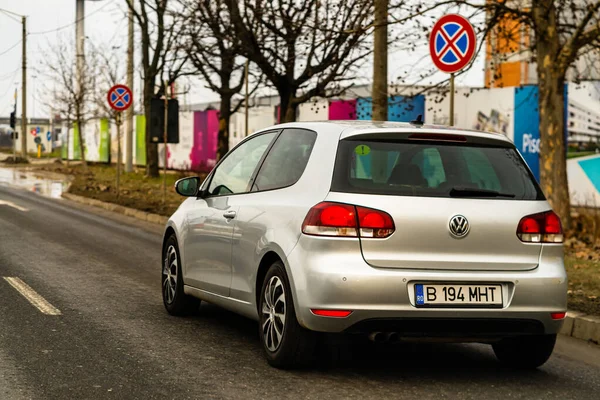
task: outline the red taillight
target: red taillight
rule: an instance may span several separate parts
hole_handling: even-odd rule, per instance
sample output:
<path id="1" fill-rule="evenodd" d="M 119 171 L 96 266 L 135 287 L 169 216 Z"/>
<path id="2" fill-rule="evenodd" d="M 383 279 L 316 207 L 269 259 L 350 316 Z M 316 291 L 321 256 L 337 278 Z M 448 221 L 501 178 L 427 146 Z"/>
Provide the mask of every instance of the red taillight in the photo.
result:
<path id="1" fill-rule="evenodd" d="M 344 318 L 349 316 L 352 312 L 353 311 L 345 310 L 338 310 L 316 309 L 311 309 L 311 311 L 314 315 L 326 317 L 339 318 Z"/>
<path id="2" fill-rule="evenodd" d="M 356 227 L 356 219 L 354 207 L 338 204 L 321 207 L 321 212 L 319 218 L 322 226 L 335 227 L 349 227 L 353 228 Z"/>
<path id="3" fill-rule="evenodd" d="M 302 232 L 309 235 L 330 236 L 336 236 L 357 237 L 356 216 L 356 211 L 354 206 L 338 203 L 333 203 L 323 202 L 311 208 L 304 220 L 302 228 Z"/>
<path id="4" fill-rule="evenodd" d="M 313 207 L 308 213 L 302 225 L 302 232 L 309 235 L 331 236 L 358 237 L 359 236 L 367 238 L 384 238 L 390 236 L 395 230 L 394 224 L 391 216 L 383 211 L 357 206 L 339 203 L 327 202 L 323 202 Z"/>
<path id="5" fill-rule="evenodd" d="M 357 210 L 361 237 L 382 238 L 390 236 L 394 231 L 394 224 L 390 215 L 382 211 L 356 206 Z"/>
<path id="6" fill-rule="evenodd" d="M 551 313 L 551 317 L 553 320 L 557 320 L 564 319 L 566 316 L 566 312 L 558 312 L 554 313 Z"/>
<path id="7" fill-rule="evenodd" d="M 562 243 L 564 238 L 561 222 L 559 216 L 552 211 L 548 211 L 523 217 L 520 221 L 517 230 L 517 235 L 521 241 L 533 243 Z"/>

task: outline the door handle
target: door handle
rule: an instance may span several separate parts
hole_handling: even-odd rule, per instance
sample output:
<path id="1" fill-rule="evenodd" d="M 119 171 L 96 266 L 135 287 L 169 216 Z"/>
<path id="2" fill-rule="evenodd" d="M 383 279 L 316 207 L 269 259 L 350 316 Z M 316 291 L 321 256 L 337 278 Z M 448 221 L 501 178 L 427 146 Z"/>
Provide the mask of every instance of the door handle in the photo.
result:
<path id="1" fill-rule="evenodd" d="M 223 215 L 226 219 L 230 220 L 235 218 L 236 216 L 236 212 L 234 211 L 228 211 L 223 214 Z"/>

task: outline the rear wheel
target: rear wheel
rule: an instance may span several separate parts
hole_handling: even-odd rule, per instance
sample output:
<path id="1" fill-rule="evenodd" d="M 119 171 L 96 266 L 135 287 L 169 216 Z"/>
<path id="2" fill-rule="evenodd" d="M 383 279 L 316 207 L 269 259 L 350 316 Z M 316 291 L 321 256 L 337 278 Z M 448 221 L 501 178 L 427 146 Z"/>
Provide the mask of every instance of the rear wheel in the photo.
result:
<path id="1" fill-rule="evenodd" d="M 543 365 L 550 357 L 554 348 L 556 340 L 556 334 L 552 335 L 542 335 L 517 337 L 504 339 L 497 343 L 493 344 L 493 349 L 500 362 L 510 367 L 516 368 L 533 369 Z"/>
<path id="2" fill-rule="evenodd" d="M 299 325 L 296 316 L 292 295 L 284 266 L 280 260 L 272 264 L 265 277 L 262 285 L 258 303 L 259 319 L 259 334 L 266 357 L 270 365 L 279 368 L 293 368 L 307 365 L 313 358 L 316 341 L 314 332 L 308 330 Z"/>
<path id="3" fill-rule="evenodd" d="M 183 277 L 181 271 L 181 266 L 177 240 L 174 233 L 167 240 L 163 249 L 162 286 L 162 291 L 163 301 L 165 308 L 169 314 L 178 316 L 191 314 L 197 310 L 201 300 L 185 294 L 183 288 Z"/>

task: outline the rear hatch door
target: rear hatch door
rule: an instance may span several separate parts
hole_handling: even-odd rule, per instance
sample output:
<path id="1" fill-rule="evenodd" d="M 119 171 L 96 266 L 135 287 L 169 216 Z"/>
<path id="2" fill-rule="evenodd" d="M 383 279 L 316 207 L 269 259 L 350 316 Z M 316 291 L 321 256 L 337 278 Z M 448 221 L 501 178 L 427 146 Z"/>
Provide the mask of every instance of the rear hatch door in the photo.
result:
<path id="1" fill-rule="evenodd" d="M 521 242 L 516 233 L 519 222 L 524 216 L 548 210 L 549 206 L 526 165 L 510 142 L 474 137 L 450 136 L 451 140 L 440 140 L 439 135 L 420 135 L 424 137 L 414 141 L 409 135 L 361 135 L 340 141 L 331 192 L 326 200 L 358 205 L 385 211 L 393 217 L 396 231 L 386 239 L 361 238 L 362 254 L 367 263 L 375 267 L 446 270 L 530 270 L 537 267 L 542 244 Z"/>

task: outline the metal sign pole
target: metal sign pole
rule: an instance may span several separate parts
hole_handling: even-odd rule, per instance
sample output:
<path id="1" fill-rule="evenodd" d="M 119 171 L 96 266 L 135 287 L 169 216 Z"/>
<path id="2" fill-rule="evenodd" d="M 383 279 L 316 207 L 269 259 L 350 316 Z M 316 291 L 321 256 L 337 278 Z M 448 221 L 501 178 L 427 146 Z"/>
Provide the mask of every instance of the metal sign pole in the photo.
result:
<path id="1" fill-rule="evenodd" d="M 244 137 L 247 137 L 249 132 L 249 60 L 246 60 L 245 71 L 245 133 Z"/>
<path id="2" fill-rule="evenodd" d="M 454 77 L 454 73 L 451 73 L 450 76 L 450 109 L 449 124 L 450 126 L 454 126 L 454 97 L 455 90 Z"/>
<path id="3" fill-rule="evenodd" d="M 116 84 L 107 92 L 107 100 L 109 105 L 115 112 L 115 120 L 117 128 L 117 147 L 118 151 L 117 155 L 116 182 L 116 190 L 117 194 L 115 198 L 119 199 L 120 193 L 120 179 L 122 158 L 121 139 L 122 110 L 123 111 L 127 110 L 131 105 L 133 100 L 133 95 L 130 89 L 126 86 L 120 84 Z"/>
<path id="4" fill-rule="evenodd" d="M 117 199 L 119 199 L 120 191 L 120 180 L 121 158 L 121 128 L 120 130 L 122 119 L 122 112 L 117 112 L 115 116 L 116 123 L 117 129 L 117 147 L 118 151 L 117 156 L 116 181 L 116 190 L 117 194 L 116 195 Z"/>
<path id="5" fill-rule="evenodd" d="M 164 97 L 165 101 L 164 108 L 164 132 L 163 136 L 164 142 L 164 158 L 163 181 L 163 204 L 166 204 L 166 180 L 168 155 L 167 152 L 167 140 L 168 118 L 168 101 L 167 90 L 168 82 L 164 80 Z"/>

